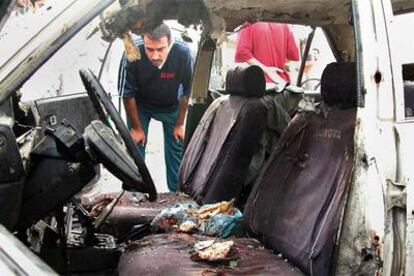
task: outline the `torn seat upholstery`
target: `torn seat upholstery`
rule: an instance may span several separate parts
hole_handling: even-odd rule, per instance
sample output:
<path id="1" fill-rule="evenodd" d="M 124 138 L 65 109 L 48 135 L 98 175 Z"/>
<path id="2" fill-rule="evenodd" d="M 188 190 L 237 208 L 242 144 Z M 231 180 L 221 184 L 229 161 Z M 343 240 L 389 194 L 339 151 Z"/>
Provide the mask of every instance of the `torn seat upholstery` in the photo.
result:
<path id="1" fill-rule="evenodd" d="M 288 126 L 281 138 L 267 166 L 258 180 L 251 193 L 244 213 L 250 233 L 260 238 L 265 246 L 283 254 L 287 259 L 307 274 L 316 275 L 329 275 L 329 269 L 334 251 L 335 239 L 339 227 L 353 168 L 354 150 L 353 140 L 356 115 L 356 84 L 354 63 L 333 63 L 328 65 L 322 76 L 321 92 L 324 103 L 316 112 L 306 112 L 297 114 Z"/>
<path id="2" fill-rule="evenodd" d="M 215 273 L 259 275 L 293 275 L 302 273 L 313 275 L 329 275 L 337 235 L 352 174 L 354 153 L 353 139 L 356 114 L 356 97 L 354 65 L 350 63 L 336 64 L 329 64 L 323 74 L 321 87 L 324 104 L 315 111 L 298 113 L 284 132 L 266 166 L 258 178 L 245 206 L 245 221 L 248 233 L 258 239 L 263 246 L 271 250 L 264 250 L 254 239 L 236 238 L 232 239 L 236 248 L 240 252 L 235 268 L 219 267 L 213 262 L 201 263 L 190 260 L 190 250 L 198 237 L 173 233 L 150 236 L 138 242 L 138 246 L 130 248 L 121 256 L 119 267 L 119 275 L 129 275 L 143 273 L 151 275 L 202 275 L 206 268 L 213 269 Z M 284 258 L 279 258 L 274 252 L 281 254 Z M 293 265 L 301 271 L 294 270 Z"/>
<path id="3" fill-rule="evenodd" d="M 197 127 L 185 151 L 179 173 L 179 189 L 190 195 L 199 204 L 213 203 L 233 199 L 238 199 L 243 189 L 245 182 L 249 165 L 262 137 L 266 125 L 267 109 L 262 99 L 265 91 L 264 72 L 258 66 L 251 66 L 246 68 L 237 67 L 229 70 L 226 77 L 226 91 L 228 95 L 218 98 L 207 110 Z"/>

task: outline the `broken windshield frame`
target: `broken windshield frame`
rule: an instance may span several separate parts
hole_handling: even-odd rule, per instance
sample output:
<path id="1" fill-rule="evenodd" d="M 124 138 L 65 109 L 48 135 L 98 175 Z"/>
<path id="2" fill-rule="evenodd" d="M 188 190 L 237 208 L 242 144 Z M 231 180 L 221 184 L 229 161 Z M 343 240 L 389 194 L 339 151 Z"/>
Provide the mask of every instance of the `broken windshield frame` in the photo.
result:
<path id="1" fill-rule="evenodd" d="M 97 3 L 88 1 L 77 1 L 71 9 L 67 9 L 36 35 L 17 52 L 15 56 L 7 61 L 0 69 L 0 105 L 3 103 L 19 89 L 25 81 L 29 79 L 38 68 L 42 65 L 52 56 L 81 29 L 106 8 L 116 0 L 102 0 Z"/>

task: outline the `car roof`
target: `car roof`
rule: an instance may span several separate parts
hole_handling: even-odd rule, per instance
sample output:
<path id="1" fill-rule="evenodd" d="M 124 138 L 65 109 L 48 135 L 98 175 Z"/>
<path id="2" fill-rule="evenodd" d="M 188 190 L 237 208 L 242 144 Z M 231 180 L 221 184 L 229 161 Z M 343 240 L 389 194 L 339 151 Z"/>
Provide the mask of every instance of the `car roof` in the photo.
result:
<path id="1" fill-rule="evenodd" d="M 240 25 L 245 21 L 261 21 L 274 20 L 283 22 L 322 26 L 333 23 L 339 24 L 343 23 L 347 23 L 347 19 L 351 5 L 350 0 L 309 0 L 305 1 L 291 0 L 278 1 L 270 0 L 255 1 L 251 0 L 240 1 L 234 0 L 223 1 L 219 0 L 205 0 L 204 3 L 211 13 L 223 18 L 227 24 L 227 29 L 232 29 Z"/>
<path id="2" fill-rule="evenodd" d="M 324 26 L 334 24 L 347 24 L 351 11 L 351 0 L 259 0 L 245 0 L 241 1 L 237 0 L 204 0 L 205 5 L 211 13 L 223 18 L 226 22 L 227 30 L 233 29 L 246 21 L 275 21 L 320 26 Z M 414 11 L 414 0 L 392 0 L 392 5 L 395 13 L 402 13 L 410 11 Z"/>

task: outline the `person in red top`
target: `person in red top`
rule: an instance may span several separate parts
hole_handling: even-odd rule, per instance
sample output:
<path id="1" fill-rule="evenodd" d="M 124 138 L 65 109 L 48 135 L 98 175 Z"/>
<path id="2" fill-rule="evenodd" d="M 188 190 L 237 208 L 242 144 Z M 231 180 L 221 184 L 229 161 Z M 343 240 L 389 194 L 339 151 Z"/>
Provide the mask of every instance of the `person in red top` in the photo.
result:
<path id="1" fill-rule="evenodd" d="M 286 24 L 271 22 L 256 22 L 258 23 L 249 24 L 242 26 L 242 29 L 239 34 L 236 49 L 235 62 L 246 62 L 253 65 L 257 65 L 262 68 L 266 75 L 266 83 L 277 83 L 290 82 L 290 78 L 284 67 L 287 61 L 291 60 L 295 61 L 299 61 L 299 50 L 295 41 L 292 33 L 288 25 Z M 281 87 L 285 87 L 283 83 Z"/>
<path id="2" fill-rule="evenodd" d="M 297 110 L 298 104 L 302 97 L 301 93 L 291 92 L 290 89 L 285 89 L 290 80 L 289 74 L 285 69 L 286 62 L 290 60 L 299 61 L 299 50 L 289 26 L 285 24 L 270 22 L 258 22 L 243 25 L 240 30 L 236 47 L 235 62 L 245 62 L 251 65 L 257 65 L 265 72 L 267 92 L 262 98 L 268 110 L 267 125 L 263 138 L 248 169 L 246 185 L 252 185 L 266 160 L 271 154 L 284 130 Z"/>

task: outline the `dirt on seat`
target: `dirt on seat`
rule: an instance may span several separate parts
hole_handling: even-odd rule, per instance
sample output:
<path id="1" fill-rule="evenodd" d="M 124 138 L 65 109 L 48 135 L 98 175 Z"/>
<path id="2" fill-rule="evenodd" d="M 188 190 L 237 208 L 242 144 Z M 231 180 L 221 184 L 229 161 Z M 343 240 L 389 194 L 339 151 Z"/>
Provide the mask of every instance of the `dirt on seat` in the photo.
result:
<path id="1" fill-rule="evenodd" d="M 249 238 L 231 239 L 222 240 L 204 236 L 183 234 L 179 233 L 164 234 L 152 235 L 138 241 L 131 242 L 126 248 L 124 253 L 121 257 L 118 268 L 119 275 L 231 275 L 282 275 L 286 276 L 295 275 L 304 275 L 281 257 L 266 249 L 257 240 Z M 191 256 L 194 251 L 194 243 L 205 240 L 228 241 L 232 240 L 234 243 L 231 256 L 221 261 L 196 261 L 192 260 Z"/>
<path id="2" fill-rule="evenodd" d="M 321 89 L 323 101 L 316 110 L 298 113 L 290 123 L 282 135 L 264 170 L 258 179 L 246 203 L 244 216 L 249 233 L 260 240 L 267 247 L 282 253 L 293 264 L 304 272 L 311 275 L 331 275 L 331 267 L 334 261 L 336 241 L 352 177 L 354 162 L 354 132 L 356 124 L 356 98 L 355 65 L 351 63 L 330 63 L 322 74 Z"/>

